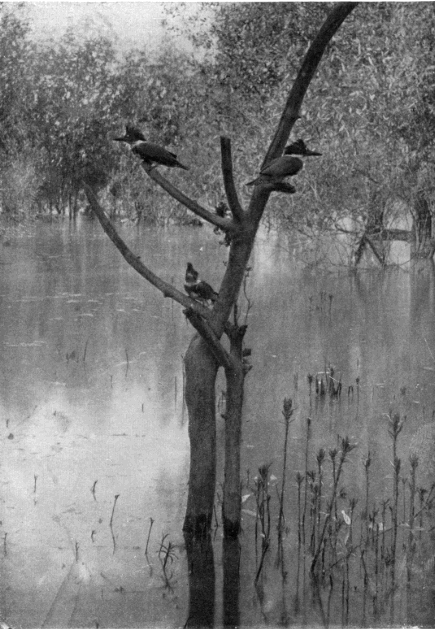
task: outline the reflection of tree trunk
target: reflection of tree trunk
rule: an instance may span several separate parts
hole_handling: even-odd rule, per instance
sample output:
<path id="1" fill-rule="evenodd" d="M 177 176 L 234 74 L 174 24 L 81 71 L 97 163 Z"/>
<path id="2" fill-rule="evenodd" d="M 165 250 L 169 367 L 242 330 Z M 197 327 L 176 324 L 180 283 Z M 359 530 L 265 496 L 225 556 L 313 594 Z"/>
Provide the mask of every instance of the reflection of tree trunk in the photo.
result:
<path id="1" fill-rule="evenodd" d="M 196 536 L 203 536 L 206 531 L 210 530 L 214 503 L 216 458 L 215 397 L 215 384 L 218 366 L 216 361 L 206 343 L 201 337 L 195 336 L 192 340 L 185 357 L 186 381 L 185 396 L 189 417 L 190 462 L 189 488 L 186 514 L 183 529 L 186 533 Z"/>
<path id="2" fill-rule="evenodd" d="M 213 550 L 210 536 L 209 534 L 200 539 L 195 539 L 190 535 L 185 535 L 185 539 L 188 563 L 189 587 L 189 607 L 188 618 L 184 626 L 187 627 L 214 627 L 215 576 Z"/>
<path id="3" fill-rule="evenodd" d="M 184 627 L 213 627 L 215 611 L 215 575 L 213 549 L 210 535 L 209 534 L 200 539 L 195 539 L 190 535 L 185 535 L 185 539 L 188 563 L 189 587 L 189 603 L 188 618 Z M 240 626 L 239 598 L 240 586 L 240 561 L 241 549 L 238 539 L 223 538 L 223 628 L 234 628 Z"/>
<path id="4" fill-rule="evenodd" d="M 227 628 L 240 626 L 239 609 L 240 569 L 240 560 L 241 548 L 238 539 L 224 538 L 223 543 L 223 626 Z"/>

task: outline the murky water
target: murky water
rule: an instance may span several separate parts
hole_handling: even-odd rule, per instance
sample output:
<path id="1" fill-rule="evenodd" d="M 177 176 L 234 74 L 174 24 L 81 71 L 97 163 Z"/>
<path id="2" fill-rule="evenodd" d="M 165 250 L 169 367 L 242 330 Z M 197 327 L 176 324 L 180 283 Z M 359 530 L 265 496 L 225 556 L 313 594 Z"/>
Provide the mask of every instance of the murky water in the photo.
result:
<path id="1" fill-rule="evenodd" d="M 33 233 L 0 248 L 0 420 L 3 433 L 0 466 L 1 571 L 0 618 L 14 627 L 81 627 L 184 626 L 189 614 L 189 576 L 181 527 L 186 503 L 189 451 L 183 396 L 182 358 L 192 333 L 179 307 L 162 297 L 127 266 L 96 223 L 84 222 L 77 225 L 39 225 Z M 369 530 L 370 518 L 362 518 L 366 497 L 366 457 L 371 452 L 369 510 L 377 509 L 378 537 L 383 502 L 393 496 L 392 440 L 388 433 L 388 414 L 407 416 L 396 449 L 402 463 L 400 487 L 400 547 L 409 537 L 410 453 L 418 453 L 417 486 L 429 489 L 435 478 L 434 418 L 435 400 L 434 270 L 348 273 L 343 269 L 333 273 L 307 272 L 297 266 L 297 254 L 281 239 L 263 236 L 253 256 L 248 292 L 252 301 L 247 338 L 253 368 L 247 377 L 243 441 L 243 522 L 238 620 L 242 625 L 431 624 L 435 617 L 433 509 L 420 516 L 416 497 L 416 526 L 422 524 L 412 563 L 412 579 L 399 581 L 402 574 L 410 574 L 409 552 L 397 557 L 397 581 L 392 585 L 385 568 L 380 571 L 361 561 L 361 547 L 349 552 L 349 500 L 358 499 L 352 520 L 355 547 Z M 211 284 L 218 285 L 227 251 L 207 229 L 138 230 L 124 226 L 123 234 L 134 250 L 155 271 L 182 288 L 186 260 L 191 260 Z M 309 552 L 315 551 L 321 530 L 312 525 L 323 516 L 312 512 L 307 471 L 317 471 L 318 448 L 325 448 L 322 510 L 327 512 L 332 480 L 329 450 L 337 445 L 338 434 L 359 446 L 349 454 L 340 483 L 346 489 L 334 508 L 343 522 L 333 546 L 341 573 L 313 592 L 307 570 Z M 260 572 L 261 533 L 255 497 L 259 465 L 268 464 L 271 520 L 270 544 Z M 276 531 L 283 476 L 284 421 L 281 413 L 283 397 L 292 397 L 295 411 L 289 433 L 284 510 L 286 531 L 280 546 Z M 217 528 L 214 540 L 216 596 L 212 616 L 217 626 L 224 621 L 221 528 Z M 306 374 L 323 374 L 332 364 L 342 397 L 318 396 Z M 301 487 L 308 494 L 298 506 L 297 471 L 304 477 Z M 302 515 L 306 518 L 306 544 L 297 543 Z M 218 435 L 221 444 L 225 422 L 218 416 Z M 392 516 L 388 503 L 384 523 Z"/>

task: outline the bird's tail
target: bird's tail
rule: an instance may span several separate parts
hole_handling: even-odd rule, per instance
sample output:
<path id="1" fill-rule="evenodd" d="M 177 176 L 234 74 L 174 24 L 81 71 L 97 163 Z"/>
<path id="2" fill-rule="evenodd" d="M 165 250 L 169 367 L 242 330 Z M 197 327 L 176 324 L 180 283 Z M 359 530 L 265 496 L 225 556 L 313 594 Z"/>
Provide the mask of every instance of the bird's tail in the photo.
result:
<path id="1" fill-rule="evenodd" d="M 178 167 L 183 169 L 187 171 L 189 170 L 189 167 L 186 166 L 177 160 L 176 164 Z"/>
<path id="2" fill-rule="evenodd" d="M 269 180 L 268 179 L 262 175 L 260 175 L 255 179 L 247 183 L 246 186 L 256 186 Z"/>

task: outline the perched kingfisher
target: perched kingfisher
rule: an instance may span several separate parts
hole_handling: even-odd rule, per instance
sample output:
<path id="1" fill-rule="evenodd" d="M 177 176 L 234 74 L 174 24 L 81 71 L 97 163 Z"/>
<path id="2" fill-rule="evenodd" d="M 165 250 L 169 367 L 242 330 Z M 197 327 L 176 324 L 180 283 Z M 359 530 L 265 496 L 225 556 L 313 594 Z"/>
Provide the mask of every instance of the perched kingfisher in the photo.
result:
<path id="1" fill-rule="evenodd" d="M 185 280 L 186 284 L 193 284 L 197 283 L 199 274 L 194 268 L 192 264 L 193 263 L 188 262 L 185 276 Z"/>
<path id="2" fill-rule="evenodd" d="M 199 279 L 199 273 L 194 268 L 192 264 L 188 261 L 185 277 L 185 282 L 184 287 L 187 293 L 191 298 L 206 301 L 215 302 L 219 294 L 206 282 Z"/>
<path id="3" fill-rule="evenodd" d="M 272 184 L 281 183 L 284 178 L 296 175 L 303 167 L 303 161 L 297 157 L 293 157 L 293 155 L 310 156 L 320 156 L 321 153 L 309 150 L 306 146 L 303 140 L 299 139 L 285 148 L 283 156 L 275 159 L 265 166 L 256 179 L 246 184 L 248 186 L 255 186 L 264 183 L 270 183 Z"/>
<path id="4" fill-rule="evenodd" d="M 147 142 L 141 131 L 130 125 L 126 125 L 126 131 L 125 136 L 114 138 L 114 141 L 123 142 L 129 144 L 133 153 L 137 155 L 148 165 L 161 165 L 169 167 L 178 167 L 188 171 L 190 169 L 177 160 L 177 156 L 173 153 L 158 145 L 153 143 Z"/>

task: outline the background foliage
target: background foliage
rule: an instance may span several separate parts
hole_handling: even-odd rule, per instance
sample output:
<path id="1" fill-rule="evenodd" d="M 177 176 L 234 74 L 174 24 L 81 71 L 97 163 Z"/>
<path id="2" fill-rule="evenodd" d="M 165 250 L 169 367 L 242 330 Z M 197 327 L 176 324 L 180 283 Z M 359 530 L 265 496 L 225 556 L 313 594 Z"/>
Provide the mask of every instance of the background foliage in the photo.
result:
<path id="1" fill-rule="evenodd" d="M 186 220 L 186 213 L 147 182 L 131 155 L 111 140 L 130 121 L 140 126 L 148 138 L 174 150 L 191 168 L 190 174 L 172 171 L 171 176 L 193 197 L 213 208 L 223 199 L 218 135 L 223 133 L 232 137 L 236 177 L 243 200 L 250 198 L 244 184 L 257 174 L 288 92 L 309 43 L 331 7 L 324 3 L 220 3 L 204 5 L 198 15 L 183 11 L 183 5 L 168 5 L 168 11 L 185 18 L 180 29 L 193 45 L 193 53 L 179 52 L 169 41 L 156 57 L 150 57 L 144 48 L 121 55 L 112 42 L 98 34 L 96 29 L 80 36 L 69 30 L 60 41 L 36 44 L 31 38 L 29 25 L 20 5 L 0 5 L 0 152 L 1 212 L 16 216 L 51 213 L 75 213 L 86 208 L 80 185 L 83 179 L 98 188 L 112 214 L 157 221 Z M 324 154 L 321 159 L 309 161 L 297 182 L 298 195 L 273 194 L 268 217 L 269 225 L 295 229 L 311 236 L 321 233 L 358 233 L 374 225 L 392 226 L 402 216 L 404 207 L 412 210 L 423 198 L 431 207 L 433 192 L 435 109 L 435 10 L 432 3 L 361 4 L 338 32 L 311 86 L 295 132 Z"/>

